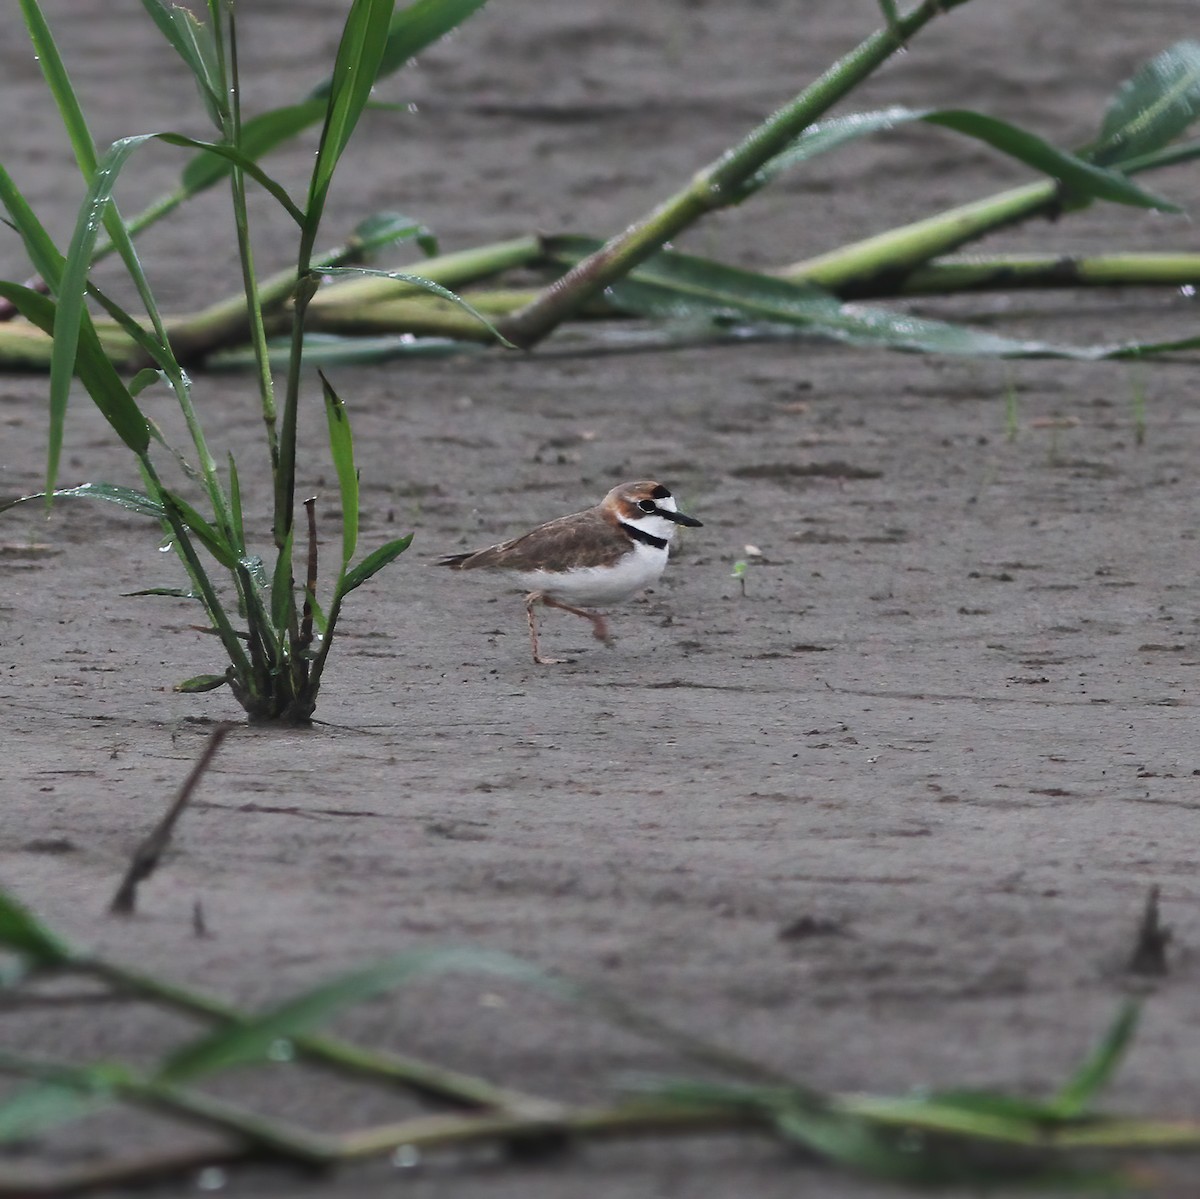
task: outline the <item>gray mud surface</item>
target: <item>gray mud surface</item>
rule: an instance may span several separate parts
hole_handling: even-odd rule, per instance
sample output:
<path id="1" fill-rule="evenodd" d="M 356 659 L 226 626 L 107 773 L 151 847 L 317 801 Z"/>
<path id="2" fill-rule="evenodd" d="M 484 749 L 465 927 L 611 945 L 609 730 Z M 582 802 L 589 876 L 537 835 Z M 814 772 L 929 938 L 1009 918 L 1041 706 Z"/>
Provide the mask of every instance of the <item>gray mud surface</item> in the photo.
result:
<path id="1" fill-rule="evenodd" d="M 1194 366 L 975 362 L 878 353 L 801 340 L 674 350 L 589 349 L 563 335 L 530 357 L 496 352 L 333 371 L 354 420 L 363 484 L 363 545 L 415 530 L 413 549 L 349 602 L 313 733 L 238 730 L 206 777 L 134 919 L 110 919 L 105 909 L 132 847 L 161 813 L 217 722 L 240 715 L 226 692 L 185 697 L 171 686 L 221 663 L 190 608 L 122 593 L 182 582 L 152 527 L 105 507 L 63 502 L 48 521 L 31 504 L 0 523 L 0 696 L 5 704 L 0 878 L 73 939 L 248 1006 L 278 999 L 374 956 L 420 945 L 482 945 L 605 988 L 662 1019 L 832 1091 L 990 1085 L 1043 1094 L 1062 1081 L 1134 986 L 1154 991 L 1111 1104 L 1131 1112 L 1200 1117 L 1200 907 L 1196 466 L 1200 443 Z M 875 0 L 798 5 L 500 1 L 380 92 L 417 111 L 368 115 L 336 188 L 325 241 L 383 207 L 419 215 L 451 250 L 535 230 L 609 233 L 648 209 L 877 23 Z M 1060 145 L 1086 141 L 1114 85 L 1150 54 L 1196 30 L 1191 0 L 981 3 L 938 21 L 856 97 L 855 106 L 961 104 L 1029 124 Z M 1025 180 L 1019 168 L 944 131 L 910 128 L 856 145 L 695 230 L 680 247 L 756 266 L 774 266 Z M 615 648 L 592 642 L 586 623 L 557 612 L 543 618 L 544 648 L 572 665 L 533 667 L 519 595 L 430 563 L 595 502 L 617 480 L 662 477 L 705 526 L 689 532 L 660 587 L 614 613 Z M 562 1098 L 604 1097 L 629 1070 L 681 1071 L 663 1049 L 497 980 L 460 975 L 354 1009 L 337 1026 L 356 1037 Z M 803 1165 L 768 1143 L 719 1138 L 592 1147 L 548 1164 L 501 1164 L 483 1154 L 432 1163 L 406 1176 L 409 1196 L 873 1196 L 885 1190 Z M 201 131 L 194 93 L 135 3 L 46 2 L 100 143 L 150 128 Z M 3 36 L 4 163 L 64 244 L 80 197 L 66 142 L 14 19 Z M 1195 332 L 1195 306 L 1177 295 L 1131 293 L 971 300 L 955 307 L 1001 329 L 1072 343 Z M 328 68 L 342 5 L 261 2 L 243 20 L 250 109 L 292 101 Z M 238 285 L 225 198 L 211 193 L 144 238 L 145 255 L 169 312 L 202 306 Z M 145 1054 L 182 1027 L 140 1008 L 0 1008 L 0 1042 L 89 1059 Z M 223 1083 L 221 1092 L 322 1129 L 401 1118 L 407 1102 L 313 1074 L 300 1086 L 268 1070 Z M 996 249 L 1195 248 L 1192 224 L 1109 206 L 995 238 Z M 268 540 L 260 420 L 248 375 L 206 375 L 195 389 L 212 447 L 237 450 L 249 511 Z M 44 377 L 0 377 L 0 493 L 36 491 L 45 451 Z M 23 1166 L 185 1142 L 195 1134 L 135 1115 L 103 1118 L 9 1158 Z M 70 414 L 63 481 L 137 482 L 108 429 L 80 395 Z M 235 1177 L 229 1194 L 395 1195 L 394 1172 L 378 1166 L 305 1183 L 271 1171 Z M 1136 984 L 1124 969 L 1151 884 L 1175 933 L 1167 978 Z M 302 491 L 336 507 L 314 380 L 305 417 Z M 128 175 L 127 214 L 173 184 L 181 157 L 152 149 Z M 260 205 L 260 267 L 286 263 L 289 232 Z M 25 275 L 16 237 L 0 229 L 0 275 Z M 309 143 L 271 161 L 292 187 L 302 179 Z M 1154 184 L 1187 201 L 1187 168 Z M 742 597 L 731 566 L 758 546 Z M 1145 393 L 1145 444 L 1135 437 L 1137 391 Z M 193 935 L 194 904 L 202 904 L 209 936 Z M 155 411 L 182 441 L 167 399 Z"/>

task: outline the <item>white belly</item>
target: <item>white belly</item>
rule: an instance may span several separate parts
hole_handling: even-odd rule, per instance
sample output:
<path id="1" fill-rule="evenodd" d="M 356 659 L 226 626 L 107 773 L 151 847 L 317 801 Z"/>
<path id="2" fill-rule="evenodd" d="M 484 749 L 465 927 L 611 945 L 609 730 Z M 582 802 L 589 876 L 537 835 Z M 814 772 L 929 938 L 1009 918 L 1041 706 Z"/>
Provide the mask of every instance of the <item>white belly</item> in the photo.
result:
<path id="1" fill-rule="evenodd" d="M 563 572 L 532 571 L 526 572 L 513 572 L 512 577 L 517 584 L 528 591 L 540 591 L 555 599 L 571 604 L 602 606 L 621 602 L 656 582 L 662 574 L 668 559 L 668 550 L 634 542 L 633 552 L 627 554 L 614 565 L 606 567 L 582 567 Z"/>

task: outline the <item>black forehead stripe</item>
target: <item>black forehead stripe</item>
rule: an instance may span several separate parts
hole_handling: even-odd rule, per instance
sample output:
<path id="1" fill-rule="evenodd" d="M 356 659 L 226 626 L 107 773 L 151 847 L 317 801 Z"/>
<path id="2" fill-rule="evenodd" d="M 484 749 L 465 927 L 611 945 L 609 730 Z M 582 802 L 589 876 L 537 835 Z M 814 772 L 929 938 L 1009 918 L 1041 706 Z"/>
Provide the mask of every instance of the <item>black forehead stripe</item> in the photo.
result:
<path id="1" fill-rule="evenodd" d="M 627 535 L 635 541 L 660 549 L 665 548 L 668 544 L 668 539 L 655 536 L 636 526 L 622 521 L 619 525 Z"/>
<path id="2" fill-rule="evenodd" d="M 671 493 L 668 488 L 660 484 L 654 488 L 651 493 L 651 497 L 656 500 L 666 499 L 671 497 Z"/>

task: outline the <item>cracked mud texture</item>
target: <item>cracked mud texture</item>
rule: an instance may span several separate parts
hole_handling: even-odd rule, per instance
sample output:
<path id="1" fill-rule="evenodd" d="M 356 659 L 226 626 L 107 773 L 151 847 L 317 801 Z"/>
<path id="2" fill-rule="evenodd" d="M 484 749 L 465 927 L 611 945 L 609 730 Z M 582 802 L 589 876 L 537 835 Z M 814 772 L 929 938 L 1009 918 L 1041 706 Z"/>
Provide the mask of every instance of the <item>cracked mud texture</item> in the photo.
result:
<path id="1" fill-rule="evenodd" d="M 529 356 L 494 352 L 333 371 L 353 418 L 363 482 L 363 546 L 415 530 L 413 548 L 348 602 L 313 733 L 241 729 L 227 741 L 129 921 L 104 914 L 131 848 L 159 816 L 217 721 L 239 716 L 229 694 L 176 695 L 176 681 L 221 665 L 189 608 L 123 593 L 182 581 L 146 522 L 85 503 L 7 512 L 0 527 L 0 683 L 5 710 L 0 879 L 71 938 L 248 1006 L 283 997 L 370 957 L 414 946 L 469 944 L 513 952 L 826 1089 L 889 1092 L 916 1086 L 996 1086 L 1045 1094 L 1078 1062 L 1133 985 L 1125 971 L 1147 889 L 1156 884 L 1175 940 L 1111 1104 L 1129 1112 L 1200 1116 L 1197 678 L 1197 415 L 1194 366 L 978 362 L 877 353 L 803 340 L 650 351 L 588 348 L 568 333 Z M 337 180 L 323 243 L 384 207 L 420 216 L 452 250 L 537 229 L 610 233 L 645 211 L 876 25 L 874 0 L 813 3 L 790 15 L 764 5 L 498 2 L 380 91 L 416 112 L 368 113 Z M 1191 2 L 975 3 L 935 23 L 851 105 L 969 105 L 1030 126 L 1064 146 L 1087 140 L 1114 85 L 1153 52 L 1195 31 Z M 947 132 L 908 127 L 834 155 L 681 238 L 680 248 L 768 268 L 1024 180 L 1021 168 Z M 519 595 L 430 563 L 595 502 L 616 480 L 661 477 L 700 519 L 654 592 L 615 611 L 611 650 L 570 615 L 546 613 L 542 645 L 572 665 L 534 668 Z M 681 1071 L 668 1053 L 495 980 L 458 976 L 360 1007 L 337 1022 L 345 1033 L 566 1099 L 606 1096 L 630 1070 Z M 411 1196 L 755 1196 L 885 1194 L 747 1138 L 600 1146 L 536 1167 L 470 1153 L 405 1175 Z M 135 3 L 46 2 L 100 143 L 157 127 L 201 132 L 195 94 Z M 1174 293 L 1134 292 L 928 302 L 921 311 L 975 316 L 1000 330 L 1077 343 L 1194 331 L 1196 306 Z M 79 195 L 65 139 L 15 25 L 3 43 L 4 163 L 64 244 Z M 249 110 L 291 101 L 329 67 L 341 5 L 247 5 L 242 34 Z M 198 308 L 238 286 L 224 196 L 211 193 L 140 242 L 167 311 Z M 146 1057 L 184 1026 L 136 1007 L 0 1009 L 0 1041 L 82 1058 Z M 266 1071 L 221 1083 L 220 1092 L 322 1129 L 397 1118 L 407 1102 L 315 1075 L 310 1087 Z M 993 238 L 996 249 L 1188 249 L 1197 235 L 1188 222 L 1109 206 Z M 249 375 L 200 375 L 195 397 L 215 451 L 236 450 L 255 530 L 268 541 L 261 424 Z M 0 376 L 0 493 L 36 491 L 45 447 L 44 377 Z M 26 1165 L 185 1142 L 196 1135 L 144 1116 L 105 1116 L 8 1159 Z M 101 418 L 75 397 L 62 481 L 137 482 Z M 372 1166 L 309 1182 L 272 1172 L 235 1177 L 229 1194 L 394 1194 L 393 1172 Z M 336 489 L 310 379 L 299 494 L 319 494 L 331 562 Z M 144 149 L 120 198 L 126 214 L 173 185 L 181 156 Z M 261 269 L 285 265 L 290 231 L 257 204 Z M 297 188 L 312 145 L 273 157 L 271 168 Z M 26 273 L 15 235 L 0 229 L 0 275 Z M 1195 178 L 1184 167 L 1154 185 L 1186 200 Z M 153 415 L 183 440 L 168 399 L 154 399 Z M 743 597 L 730 569 L 756 545 Z M 192 934 L 197 901 L 210 935 Z"/>

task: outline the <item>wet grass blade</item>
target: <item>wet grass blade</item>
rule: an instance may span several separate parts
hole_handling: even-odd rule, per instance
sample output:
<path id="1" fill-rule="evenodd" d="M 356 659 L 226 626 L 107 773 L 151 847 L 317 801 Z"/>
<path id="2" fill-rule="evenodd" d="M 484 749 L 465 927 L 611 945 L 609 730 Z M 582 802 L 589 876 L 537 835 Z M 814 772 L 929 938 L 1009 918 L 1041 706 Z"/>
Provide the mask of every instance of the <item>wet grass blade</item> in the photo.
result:
<path id="1" fill-rule="evenodd" d="M 240 565 L 240 557 L 235 548 L 194 508 L 175 493 L 163 487 L 162 491 L 164 514 L 168 515 L 167 509 L 173 510 L 183 524 L 209 552 L 220 565 L 236 573 Z"/>
<path id="2" fill-rule="evenodd" d="M 662 251 L 648 259 L 627 279 L 609 287 L 608 300 L 620 309 L 633 314 L 672 319 L 703 317 L 728 322 L 741 318 L 753 325 L 792 325 L 805 332 L 853 344 L 904 351 L 987 357 L 1044 357 L 1088 361 L 1129 358 L 1200 348 L 1200 337 L 1175 341 L 1086 347 L 1075 347 L 1007 337 L 952 323 L 861 304 L 844 303 L 823 290 L 673 251 Z M 576 262 L 600 242 L 590 238 L 564 237 L 546 239 L 547 254 L 561 262 Z"/>
<path id="3" fill-rule="evenodd" d="M 220 143 L 208 142 L 172 132 L 160 132 L 142 137 L 152 137 L 171 145 L 201 150 L 203 158 L 214 158 L 228 164 L 211 181 L 223 178 L 236 166 L 252 178 L 278 202 L 298 226 L 304 226 L 305 215 L 295 203 L 282 185 L 258 166 L 254 155 L 247 152 L 245 145 L 236 147 Z M 185 169 L 185 180 L 189 172 Z"/>
<path id="4" fill-rule="evenodd" d="M 354 229 L 350 241 L 357 255 L 368 255 L 404 240 L 415 240 L 423 253 L 431 257 L 439 255 L 440 249 L 437 237 L 425 224 L 402 214 L 388 211 L 375 214 L 362 220 Z"/>
<path id="5" fill-rule="evenodd" d="M 1140 1017 L 1140 1005 L 1133 1001 L 1126 1001 L 1107 1032 L 1076 1073 L 1060 1091 L 1054 1100 L 1053 1109 L 1064 1118 L 1081 1116 L 1086 1113 L 1099 1093 L 1109 1082 L 1117 1070 L 1135 1035 Z"/>
<path id="6" fill-rule="evenodd" d="M 515 348 L 486 316 L 460 296 L 443 285 L 420 275 L 399 271 L 391 271 L 362 267 L 334 267 L 320 272 L 325 277 L 365 276 L 405 283 L 449 302 L 466 312 L 488 330 L 498 342 L 508 348 Z"/>
<path id="7" fill-rule="evenodd" d="M 1056 180 L 1072 193 L 1073 198 L 1087 200 L 1102 199 L 1117 203 L 1171 212 L 1181 211 L 1177 205 L 1136 186 L 1126 176 L 1058 148 L 1027 130 L 981 113 L 958 109 L 911 109 L 895 107 L 834 118 L 814 124 L 746 181 L 741 190 L 743 199 L 790 168 L 858 138 L 916 121 L 942 126 L 974 138 Z"/>
<path id="8" fill-rule="evenodd" d="M 949 110 L 932 113 L 924 119 L 976 138 L 1057 180 L 1076 196 L 1167 212 L 1182 212 L 1181 208 L 1172 202 L 1140 188 L 1119 172 L 1108 170 L 1055 147 L 1034 134 L 998 119 L 965 110 Z"/>
<path id="9" fill-rule="evenodd" d="M 143 5 L 160 31 L 187 66 L 194 77 L 203 102 L 214 125 L 220 129 L 222 123 L 221 72 L 212 26 L 206 24 L 185 7 L 178 4 L 166 4 L 159 0 L 142 0 Z"/>
<path id="10" fill-rule="evenodd" d="M 230 155 L 218 156 L 211 152 L 200 153 L 185 166 L 181 176 L 181 187 L 188 196 L 198 193 L 228 177 L 236 163 L 254 162 L 272 149 L 320 121 L 327 107 L 320 101 L 308 101 L 303 103 L 274 109 L 245 121 L 241 127 L 240 160 Z M 212 143 L 199 143 L 208 146 Z"/>
<path id="11" fill-rule="evenodd" d="M 396 71 L 425 49 L 465 21 L 486 4 L 487 0 L 419 0 L 393 14 L 389 22 L 386 41 L 378 69 L 378 76 L 383 77 Z M 311 97 L 323 99 L 328 96 L 333 79 L 326 79 L 313 90 Z"/>
<path id="12" fill-rule="evenodd" d="M 318 372 L 322 384 L 327 420 L 330 451 L 338 478 L 342 511 L 343 546 L 341 572 L 343 577 L 357 546 L 359 519 L 359 480 L 354 458 L 353 435 L 345 406 L 323 372 Z"/>
<path id="13" fill-rule="evenodd" d="M 391 541 L 373 551 L 354 567 L 345 573 L 339 588 L 339 596 L 345 596 L 367 581 L 375 574 L 390 563 L 409 547 L 413 538 L 412 533 L 401 538 Z"/>
<path id="14" fill-rule="evenodd" d="M 1097 141 L 1090 151 L 1091 159 L 1101 165 L 1119 163 L 1160 150 L 1183 132 L 1200 114 L 1200 43 L 1182 40 L 1151 59 L 1117 90 L 1106 111 Z"/>
<path id="15" fill-rule="evenodd" d="M 144 454 L 150 442 L 149 427 L 120 376 L 104 351 L 89 315 L 84 311 L 80 319 L 74 369 L 90 396 L 123 442 L 138 455 Z M 25 318 L 53 337 L 55 328 L 57 304 L 45 295 L 19 285 L 0 280 L 0 295 L 11 302 Z M 61 450 L 61 426 L 58 443 L 51 446 L 55 474 Z"/>
<path id="16" fill-rule="evenodd" d="M 214 690 L 228 684 L 230 678 L 225 674 L 202 674 L 185 680 L 175 685 L 174 690 L 181 693 L 201 693 Z"/>
<path id="17" fill-rule="evenodd" d="M 96 166 L 95 146 L 66 69 L 45 19 L 36 0 L 20 0 L 21 9 L 34 47 L 36 58 L 63 120 L 74 154 L 85 179 L 89 179 Z"/>
<path id="18" fill-rule="evenodd" d="M 162 505 L 147 495 L 132 488 L 104 483 L 85 483 L 74 487 L 57 489 L 53 494 L 53 498 L 82 498 L 102 500 L 116 505 L 128 511 L 162 520 L 166 514 Z M 12 499 L 0 506 L 0 512 L 26 501 L 46 498 L 46 493 L 40 492 Z"/>
<path id="19" fill-rule="evenodd" d="M 23 241 L 33 267 L 47 284 L 52 292 L 56 292 L 63 270 L 65 259 L 5 169 L 0 164 L 0 201 L 8 211 L 13 224 Z"/>
<path id="20" fill-rule="evenodd" d="M 312 175 L 299 260 L 306 269 L 335 169 L 368 100 L 381 65 L 395 0 L 353 0 L 341 37 L 330 82 L 326 114 Z"/>
<path id="21" fill-rule="evenodd" d="M 293 601 L 292 594 L 292 559 L 294 539 L 294 527 L 289 529 L 284 544 L 278 552 L 272 579 L 270 595 L 271 622 L 281 637 L 288 628 L 291 622 Z"/>
<path id="22" fill-rule="evenodd" d="M 421 949 L 402 953 L 348 973 L 243 1022 L 210 1033 L 174 1052 L 162 1063 L 157 1077 L 159 1082 L 180 1083 L 236 1065 L 265 1060 L 276 1043 L 306 1032 L 343 1009 L 417 980 L 451 972 L 480 973 L 538 985 L 558 992 L 569 989 L 534 966 L 505 954 L 471 949 Z"/>

